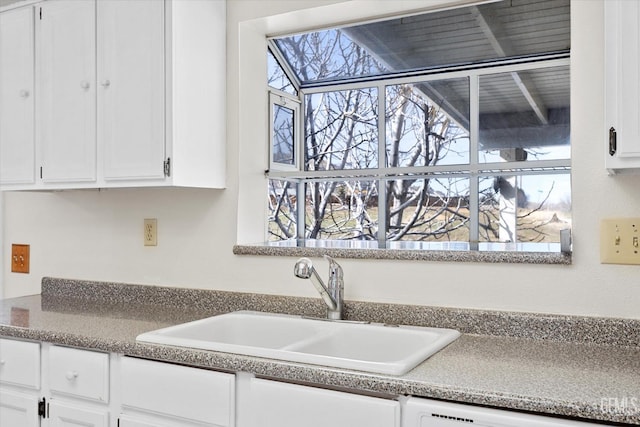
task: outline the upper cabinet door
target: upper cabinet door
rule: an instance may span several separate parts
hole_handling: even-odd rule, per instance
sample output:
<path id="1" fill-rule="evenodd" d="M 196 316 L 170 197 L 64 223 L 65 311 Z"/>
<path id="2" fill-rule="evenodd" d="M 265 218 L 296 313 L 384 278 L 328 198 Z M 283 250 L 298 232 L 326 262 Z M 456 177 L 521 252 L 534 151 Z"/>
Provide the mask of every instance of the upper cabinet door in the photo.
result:
<path id="1" fill-rule="evenodd" d="M 0 179 L 0 184 L 21 184 L 34 182 L 35 159 L 34 82 L 34 23 L 33 8 L 29 7 L 10 11 L 0 14 Z"/>
<path id="2" fill-rule="evenodd" d="M 97 2 L 98 96 L 98 145 L 101 149 L 105 180 L 150 179 L 164 179 L 165 141 L 165 6 L 163 1 L 133 0 L 101 0 Z"/>
<path id="3" fill-rule="evenodd" d="M 640 1 L 608 0 L 604 3 L 605 11 L 605 116 L 607 148 L 606 167 L 613 172 L 629 169 L 640 169 Z"/>
<path id="4" fill-rule="evenodd" d="M 41 178 L 44 183 L 96 181 L 96 130 L 95 1 L 58 0 L 44 3 L 38 7 L 38 15 L 36 23 L 36 50 L 38 86 L 38 119 L 37 138 L 40 151 Z"/>

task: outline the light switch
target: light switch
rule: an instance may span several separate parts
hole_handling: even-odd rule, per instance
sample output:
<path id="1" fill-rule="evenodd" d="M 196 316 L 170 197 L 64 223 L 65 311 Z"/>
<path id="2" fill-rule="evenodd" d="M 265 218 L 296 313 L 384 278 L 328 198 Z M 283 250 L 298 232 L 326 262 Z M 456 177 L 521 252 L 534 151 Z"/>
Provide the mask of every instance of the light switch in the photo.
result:
<path id="1" fill-rule="evenodd" d="M 640 218 L 611 218 L 601 220 L 600 241 L 600 247 L 601 263 L 616 264 L 635 264 L 640 265 L 640 249 L 639 245 L 640 237 Z"/>

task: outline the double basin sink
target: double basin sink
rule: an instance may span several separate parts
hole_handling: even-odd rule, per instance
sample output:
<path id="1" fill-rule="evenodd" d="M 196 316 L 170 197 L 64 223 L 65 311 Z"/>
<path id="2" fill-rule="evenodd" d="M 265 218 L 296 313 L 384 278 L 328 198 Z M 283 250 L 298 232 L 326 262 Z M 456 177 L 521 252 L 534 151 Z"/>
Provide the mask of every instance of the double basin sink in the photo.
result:
<path id="1" fill-rule="evenodd" d="M 380 324 L 343 321 L 331 321 L 289 315 L 244 311 L 237 311 L 141 334 L 135 339 L 139 342 L 160 344 L 208 350 L 312 364 L 384 374 L 401 375 L 407 372 L 458 338 L 461 333 L 451 329 L 405 326 L 391 326 Z"/>

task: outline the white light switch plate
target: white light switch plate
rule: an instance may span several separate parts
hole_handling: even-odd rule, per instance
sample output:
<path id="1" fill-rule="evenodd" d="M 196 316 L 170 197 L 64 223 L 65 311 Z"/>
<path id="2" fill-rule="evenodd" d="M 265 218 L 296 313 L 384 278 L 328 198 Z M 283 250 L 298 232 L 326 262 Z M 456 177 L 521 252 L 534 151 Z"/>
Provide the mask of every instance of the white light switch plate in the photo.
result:
<path id="1" fill-rule="evenodd" d="M 640 265 L 640 218 L 610 218 L 601 220 L 600 241 L 600 253 L 601 263 L 614 264 L 636 264 Z"/>

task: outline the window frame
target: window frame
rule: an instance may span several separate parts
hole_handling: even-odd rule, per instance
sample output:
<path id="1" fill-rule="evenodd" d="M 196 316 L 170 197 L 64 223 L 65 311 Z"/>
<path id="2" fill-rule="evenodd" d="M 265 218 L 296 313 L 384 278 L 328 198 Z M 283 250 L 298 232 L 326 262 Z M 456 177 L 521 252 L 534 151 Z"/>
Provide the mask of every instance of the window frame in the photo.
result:
<path id="1" fill-rule="evenodd" d="M 440 178 L 452 176 L 463 176 L 469 178 L 469 211 L 475 213 L 470 216 L 468 251 L 492 252 L 496 250 L 480 249 L 479 234 L 479 181 L 481 177 L 501 175 L 520 176 L 542 174 L 552 175 L 561 174 L 571 175 L 571 158 L 555 160 L 537 160 L 484 163 L 479 162 L 479 78 L 485 75 L 559 67 L 567 67 L 571 72 L 570 51 L 556 53 L 542 54 L 528 57 L 499 59 L 481 64 L 444 67 L 440 69 L 426 70 L 351 79 L 347 82 L 341 81 L 320 82 L 301 86 L 297 80 L 291 80 L 297 91 L 302 111 L 306 109 L 305 100 L 307 95 L 318 93 L 376 87 L 378 91 L 378 112 L 386 111 L 386 87 L 390 85 L 406 84 L 458 78 L 469 78 L 470 89 L 469 164 L 444 165 L 386 168 L 386 135 L 385 114 L 378 114 L 378 167 L 369 169 L 304 171 L 304 159 L 300 158 L 298 168 L 286 170 L 268 170 L 265 178 L 297 182 L 297 198 L 306 202 L 304 182 L 364 178 L 381 182 L 407 175 L 413 178 Z M 297 241 L 299 246 L 304 246 L 306 206 L 298 206 Z M 304 157 L 306 135 L 301 135 L 305 130 L 304 116 L 300 115 L 299 127 L 298 152 Z M 378 204 L 378 224 L 386 224 L 385 195 L 380 190 Z M 377 243 L 379 248 L 388 248 L 385 228 L 379 226 Z M 532 251 L 517 249 L 517 242 L 503 250 L 514 253 Z M 541 252 L 556 253 L 566 250 L 558 243 L 559 250 L 549 250 Z M 289 76 L 292 70 L 285 70 Z M 269 41 L 269 46 L 273 46 L 273 41 Z"/>
<path id="2" fill-rule="evenodd" d="M 300 170 L 301 163 L 303 154 L 299 142 L 302 130 L 299 125 L 302 119 L 300 115 L 301 107 L 301 101 L 294 96 L 285 92 L 270 87 L 269 92 L 269 139 L 268 162 L 268 173 L 277 173 L 294 172 Z M 288 164 L 274 161 L 273 155 L 275 140 L 274 136 L 275 132 L 275 121 L 274 112 L 276 105 L 293 111 L 293 164 Z"/>

